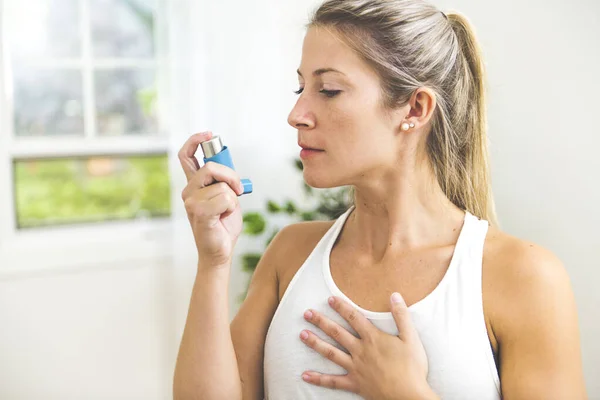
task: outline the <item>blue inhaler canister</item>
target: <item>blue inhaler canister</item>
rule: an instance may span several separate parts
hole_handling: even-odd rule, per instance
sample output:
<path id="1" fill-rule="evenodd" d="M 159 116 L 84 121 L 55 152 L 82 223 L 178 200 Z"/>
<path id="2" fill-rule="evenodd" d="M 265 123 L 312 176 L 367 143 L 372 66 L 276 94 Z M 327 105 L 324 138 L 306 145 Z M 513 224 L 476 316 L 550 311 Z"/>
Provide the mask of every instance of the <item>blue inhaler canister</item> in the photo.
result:
<path id="1" fill-rule="evenodd" d="M 224 146 L 220 137 L 218 136 L 214 136 L 209 140 L 201 143 L 202 151 L 204 155 L 203 159 L 204 163 L 211 161 L 227 166 L 232 169 L 235 170 L 231 156 L 231 154 L 227 146 Z M 242 195 L 251 193 L 253 189 L 252 182 L 248 179 L 240 179 L 244 189 Z"/>

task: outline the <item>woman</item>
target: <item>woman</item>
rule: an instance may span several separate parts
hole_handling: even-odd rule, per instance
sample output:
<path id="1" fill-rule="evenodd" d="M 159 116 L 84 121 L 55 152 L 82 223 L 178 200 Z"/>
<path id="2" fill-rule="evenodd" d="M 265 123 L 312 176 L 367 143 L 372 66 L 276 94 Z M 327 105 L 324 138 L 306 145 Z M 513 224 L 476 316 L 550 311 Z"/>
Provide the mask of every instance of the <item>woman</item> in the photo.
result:
<path id="1" fill-rule="evenodd" d="M 307 29 L 299 71 L 299 98 L 288 119 L 297 130 L 305 181 L 313 187 L 326 188 L 351 185 L 355 204 L 334 222 L 307 222 L 288 226 L 273 239 L 254 273 L 245 302 L 229 327 L 227 293 L 232 251 L 243 224 L 237 196 L 243 192 L 238 175 L 232 170 L 212 162 L 198 170 L 193 155 L 199 143 L 212 137 L 210 132 L 193 135 L 181 149 L 180 160 L 189 182 L 182 194 L 195 237 L 199 256 L 198 271 L 174 377 L 175 399 L 352 399 L 585 399 L 576 308 L 567 273 L 557 258 L 547 250 L 504 233 L 497 228 L 489 180 L 485 111 L 483 61 L 473 32 L 466 19 L 458 14 L 445 14 L 421 0 L 329 0 L 317 10 Z"/>

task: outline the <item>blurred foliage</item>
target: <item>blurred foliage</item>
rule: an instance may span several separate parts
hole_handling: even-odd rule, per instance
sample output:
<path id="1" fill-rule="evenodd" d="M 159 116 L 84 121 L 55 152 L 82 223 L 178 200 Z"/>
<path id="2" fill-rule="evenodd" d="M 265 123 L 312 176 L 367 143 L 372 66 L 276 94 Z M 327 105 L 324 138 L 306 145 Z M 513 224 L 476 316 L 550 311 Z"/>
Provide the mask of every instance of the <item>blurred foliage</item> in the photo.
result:
<path id="1" fill-rule="evenodd" d="M 154 116 L 155 112 L 157 97 L 157 91 L 155 86 L 147 88 L 138 90 L 136 96 L 137 94 L 137 100 L 143 113 L 145 117 Z M 152 84 L 156 86 L 156 83 Z"/>
<path id="2" fill-rule="evenodd" d="M 130 219 L 140 217 L 161 217 L 170 215 L 170 186 L 166 154 L 155 156 L 134 156 L 127 158 L 99 157 L 80 159 L 15 160 L 15 196 L 18 228 L 23 228 L 118 219 Z"/>
<path id="3" fill-rule="evenodd" d="M 245 213 L 243 217 L 244 225 L 244 233 L 251 236 L 257 236 L 261 235 L 267 231 L 267 215 L 285 214 L 298 222 L 302 221 L 325 220 L 332 220 L 337 218 L 350 207 L 349 188 L 345 187 L 332 189 L 315 189 L 303 182 L 305 195 L 310 198 L 316 201 L 316 205 L 308 209 L 301 209 L 294 201 L 289 199 L 280 204 L 273 200 L 268 200 L 266 204 L 266 215 L 259 212 L 251 212 Z M 252 274 L 255 270 L 261 258 L 261 253 L 250 252 L 242 255 L 242 270 Z M 267 247 L 280 230 L 276 227 L 270 229 L 270 233 L 265 244 L 265 248 Z M 303 167 L 301 160 L 297 159 L 293 161 L 297 170 L 302 171 Z M 246 298 L 248 286 L 245 291 L 237 298 L 240 303 Z"/>

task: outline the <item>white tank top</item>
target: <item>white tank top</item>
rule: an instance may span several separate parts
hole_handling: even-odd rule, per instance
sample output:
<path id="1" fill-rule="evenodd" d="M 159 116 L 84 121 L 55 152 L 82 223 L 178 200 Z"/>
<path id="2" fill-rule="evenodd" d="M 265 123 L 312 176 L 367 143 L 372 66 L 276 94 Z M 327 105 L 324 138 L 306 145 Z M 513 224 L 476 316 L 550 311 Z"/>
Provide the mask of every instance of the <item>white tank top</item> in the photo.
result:
<path id="1" fill-rule="evenodd" d="M 484 240 L 488 229 L 488 222 L 466 212 L 463 227 L 459 235 L 449 267 L 439 285 L 425 298 L 409 307 L 410 313 L 428 357 L 429 369 L 427 380 L 432 389 L 444 400 L 491 400 L 500 399 L 500 383 L 484 319 L 482 300 L 482 261 Z M 301 341 L 298 334 L 305 328 L 317 334 L 320 338 L 341 349 L 339 344 L 304 319 L 303 314 L 309 308 L 315 309 L 357 336 L 356 332 L 342 317 L 329 307 L 327 300 L 332 294 L 343 298 L 364 315 L 379 329 L 389 334 L 398 335 L 397 327 L 390 312 L 374 312 L 363 309 L 351 301 L 336 285 L 332 278 L 329 261 L 332 248 L 348 216 L 352 212 L 352 207 L 337 219 L 293 277 L 273 317 L 266 336 L 264 359 L 264 376 L 265 398 L 269 400 L 336 399 L 342 400 L 362 398 L 354 393 L 315 386 L 302 380 L 301 376 L 304 371 L 311 370 L 328 374 L 346 374 L 346 370 L 322 356 Z"/>

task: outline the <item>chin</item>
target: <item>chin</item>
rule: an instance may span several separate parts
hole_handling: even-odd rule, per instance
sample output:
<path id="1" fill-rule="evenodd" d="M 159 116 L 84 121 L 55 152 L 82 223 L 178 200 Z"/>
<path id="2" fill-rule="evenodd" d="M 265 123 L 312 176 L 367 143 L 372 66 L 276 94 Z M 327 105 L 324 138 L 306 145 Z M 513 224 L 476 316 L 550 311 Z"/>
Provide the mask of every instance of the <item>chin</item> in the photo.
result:
<path id="1" fill-rule="evenodd" d="M 314 188 L 321 189 L 334 188 L 342 185 L 337 178 L 330 174 L 324 173 L 314 173 L 306 168 L 303 171 L 303 177 L 306 184 Z"/>

